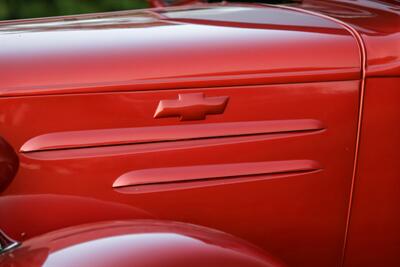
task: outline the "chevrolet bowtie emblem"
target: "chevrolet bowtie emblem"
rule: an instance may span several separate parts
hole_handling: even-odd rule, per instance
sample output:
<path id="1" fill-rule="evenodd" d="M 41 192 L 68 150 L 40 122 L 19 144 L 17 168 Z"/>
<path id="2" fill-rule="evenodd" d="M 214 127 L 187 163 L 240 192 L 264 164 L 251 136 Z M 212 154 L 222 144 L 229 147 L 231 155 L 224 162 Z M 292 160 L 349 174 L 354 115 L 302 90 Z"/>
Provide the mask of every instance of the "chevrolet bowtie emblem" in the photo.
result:
<path id="1" fill-rule="evenodd" d="M 227 104 L 229 97 L 225 96 L 211 97 L 205 97 L 203 93 L 190 93 L 186 94 L 179 94 L 178 99 L 174 100 L 161 100 L 159 103 L 153 118 L 180 117 L 181 121 L 188 120 L 200 120 L 205 119 L 207 114 L 219 114 L 223 113 Z"/>

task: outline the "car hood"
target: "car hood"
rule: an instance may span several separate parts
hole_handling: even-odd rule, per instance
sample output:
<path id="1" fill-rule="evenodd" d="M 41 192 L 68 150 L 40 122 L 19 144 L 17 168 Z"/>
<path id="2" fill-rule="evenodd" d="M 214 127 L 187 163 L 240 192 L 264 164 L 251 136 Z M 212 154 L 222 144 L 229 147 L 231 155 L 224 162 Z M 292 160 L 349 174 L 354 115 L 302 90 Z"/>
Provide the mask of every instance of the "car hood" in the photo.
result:
<path id="1" fill-rule="evenodd" d="M 0 96 L 67 93 L 99 91 L 146 90 L 216 86 L 341 80 L 360 79 L 360 55 L 357 42 L 350 32 L 339 23 L 326 18 L 280 6 L 220 4 L 201 4 L 176 8 L 143 10 L 14 21 L 0 22 Z"/>

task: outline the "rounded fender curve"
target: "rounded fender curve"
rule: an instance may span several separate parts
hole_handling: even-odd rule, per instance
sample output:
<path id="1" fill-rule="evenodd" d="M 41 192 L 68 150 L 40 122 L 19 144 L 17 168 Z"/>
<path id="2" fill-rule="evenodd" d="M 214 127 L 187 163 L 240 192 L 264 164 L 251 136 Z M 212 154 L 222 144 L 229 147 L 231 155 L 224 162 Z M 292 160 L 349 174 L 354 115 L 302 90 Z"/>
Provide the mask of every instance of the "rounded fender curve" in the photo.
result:
<path id="1" fill-rule="evenodd" d="M 113 266 L 158 267 L 222 267 L 226 266 L 233 267 L 285 267 L 282 263 L 267 253 L 242 240 L 225 233 L 208 228 L 182 223 L 165 221 L 143 220 L 136 220 L 132 221 L 122 221 L 106 222 L 82 225 L 59 230 L 42 235 L 23 242 L 20 247 L 0 255 L 0 265 L 17 267 L 22 266 L 41 267 L 88 266 L 109 267 Z"/>

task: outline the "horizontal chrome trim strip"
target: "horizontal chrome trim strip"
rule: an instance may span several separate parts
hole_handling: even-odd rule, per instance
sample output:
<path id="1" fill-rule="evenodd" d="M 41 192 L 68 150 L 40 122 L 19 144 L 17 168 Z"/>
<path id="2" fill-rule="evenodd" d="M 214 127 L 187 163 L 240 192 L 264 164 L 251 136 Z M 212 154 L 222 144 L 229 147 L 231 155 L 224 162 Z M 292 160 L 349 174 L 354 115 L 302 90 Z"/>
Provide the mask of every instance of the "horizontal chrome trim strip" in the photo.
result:
<path id="1" fill-rule="evenodd" d="M 135 170 L 124 174 L 117 178 L 113 184 L 113 188 L 134 187 L 138 190 L 142 189 L 146 190 L 145 186 L 163 186 L 169 184 L 174 184 L 190 182 L 201 182 L 206 183 L 218 180 L 228 182 L 232 179 L 240 177 L 251 177 L 263 175 L 286 174 L 309 172 L 321 170 L 321 166 L 318 162 L 311 160 L 287 160 L 285 161 L 248 162 L 242 163 L 234 163 L 224 164 L 206 165 L 184 166 Z"/>
<path id="2" fill-rule="evenodd" d="M 213 123 L 182 125 L 127 128 L 74 131 L 51 133 L 35 137 L 29 140 L 21 147 L 20 152 L 24 153 L 54 150 L 74 149 L 95 147 L 121 145 L 190 140 L 210 138 L 227 137 L 268 134 L 295 132 L 315 131 L 324 129 L 322 122 L 312 119 L 300 119 L 296 120 L 253 121 L 239 122 Z"/>
<path id="3" fill-rule="evenodd" d="M 237 136 L 218 138 L 207 138 L 188 140 L 180 140 L 172 142 L 161 142 L 134 144 L 115 145 L 74 149 L 47 150 L 34 152 L 23 153 L 21 156 L 34 160 L 48 161 L 78 159 L 80 160 L 89 158 L 130 156 L 148 153 L 158 153 L 172 151 L 178 152 L 184 150 L 189 151 L 195 149 L 208 149 L 229 146 L 241 145 L 246 144 L 250 145 L 256 143 L 263 144 L 266 142 L 279 142 L 284 143 L 291 140 L 316 135 L 323 134 L 326 130 L 319 130 L 315 131 L 292 132 L 272 134 L 264 134 Z"/>

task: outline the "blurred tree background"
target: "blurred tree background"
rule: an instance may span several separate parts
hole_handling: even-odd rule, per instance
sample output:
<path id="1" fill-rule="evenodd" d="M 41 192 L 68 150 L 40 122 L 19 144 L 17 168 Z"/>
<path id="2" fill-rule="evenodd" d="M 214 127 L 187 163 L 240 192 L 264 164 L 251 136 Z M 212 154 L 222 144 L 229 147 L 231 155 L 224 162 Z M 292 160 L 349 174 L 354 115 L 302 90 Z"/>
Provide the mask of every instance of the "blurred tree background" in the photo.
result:
<path id="1" fill-rule="evenodd" d="M 113 11 L 122 10 L 142 8 L 148 7 L 146 0 L 0 0 L 0 20 L 29 18 L 77 14 L 99 12 Z"/>

